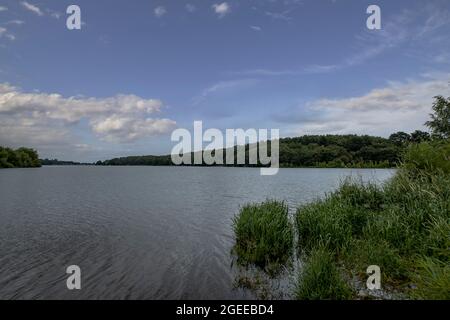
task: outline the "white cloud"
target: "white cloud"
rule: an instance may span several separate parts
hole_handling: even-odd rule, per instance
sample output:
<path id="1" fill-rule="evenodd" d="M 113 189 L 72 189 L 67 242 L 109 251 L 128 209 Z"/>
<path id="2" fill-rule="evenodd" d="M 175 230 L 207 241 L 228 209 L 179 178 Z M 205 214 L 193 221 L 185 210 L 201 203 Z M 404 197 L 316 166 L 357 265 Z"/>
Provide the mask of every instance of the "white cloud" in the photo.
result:
<path id="1" fill-rule="evenodd" d="M 93 122 L 93 129 L 95 132 L 104 136 L 107 141 L 133 141 L 148 136 L 152 136 L 166 133 L 170 131 L 174 128 L 176 123 L 174 121 L 167 119 L 153 119 L 149 118 L 145 119 L 139 119 L 128 117 L 123 117 L 116 115 L 111 116 L 111 117 Z"/>
<path id="2" fill-rule="evenodd" d="M 0 6 L 0 12 L 3 11 L 7 11 L 8 9 L 8 8 L 4 6 Z"/>
<path id="3" fill-rule="evenodd" d="M 221 18 L 231 12 L 231 8 L 229 4 L 226 2 L 222 2 L 224 3 L 217 4 L 213 4 L 212 7 L 216 14 L 218 14 L 219 18 Z"/>
<path id="4" fill-rule="evenodd" d="M 195 5 L 189 3 L 185 5 L 186 10 L 191 13 L 195 12 L 197 9 Z"/>
<path id="5" fill-rule="evenodd" d="M 369 134 L 386 136 L 396 131 L 413 131 L 417 129 L 423 129 L 425 121 L 428 120 L 434 96 L 439 95 L 450 96 L 450 89 L 448 84 L 450 74 L 445 75 L 428 75 L 434 78 L 425 78 L 420 81 L 398 82 L 392 82 L 386 87 L 373 90 L 364 95 L 355 97 L 332 99 L 321 99 L 308 103 L 305 114 L 314 114 L 307 120 L 294 130 L 295 134 L 319 134 L 332 133 L 339 134 L 348 133 Z"/>
<path id="6" fill-rule="evenodd" d="M 21 3 L 25 9 L 26 9 L 40 16 L 43 16 L 43 13 L 40 8 L 35 5 L 32 4 L 26 1 L 22 1 Z"/>
<path id="7" fill-rule="evenodd" d="M 108 98 L 64 97 L 59 94 L 37 93 L 26 93 L 7 84 L 0 84 L 0 127 L 8 127 L 11 132 L 11 141 L 14 135 L 23 135 L 23 131 L 29 132 L 34 131 L 41 131 L 40 136 L 50 138 L 46 133 L 48 129 L 64 131 L 67 135 L 68 128 L 85 119 L 93 131 L 105 140 L 116 142 L 132 142 L 138 139 L 158 134 L 167 133 L 175 127 L 176 123 L 168 119 L 150 118 L 150 114 L 159 113 L 163 105 L 160 100 L 150 99 L 144 99 L 134 95 L 118 95 Z"/>
<path id="8" fill-rule="evenodd" d="M 155 16 L 159 18 L 163 16 L 167 13 L 167 11 L 164 6 L 159 6 L 155 8 L 154 11 Z"/>
<path id="9" fill-rule="evenodd" d="M 251 29 L 255 31 L 262 31 L 262 28 L 258 26 L 250 26 Z"/>

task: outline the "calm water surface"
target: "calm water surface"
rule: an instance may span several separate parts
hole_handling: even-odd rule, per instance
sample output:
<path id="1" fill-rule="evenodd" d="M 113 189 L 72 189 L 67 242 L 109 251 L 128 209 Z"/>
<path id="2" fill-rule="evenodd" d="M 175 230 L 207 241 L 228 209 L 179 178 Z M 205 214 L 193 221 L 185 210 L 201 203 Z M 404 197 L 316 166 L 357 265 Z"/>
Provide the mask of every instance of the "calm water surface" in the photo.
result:
<path id="1" fill-rule="evenodd" d="M 241 205 L 271 198 L 285 200 L 293 211 L 297 206 L 334 190 L 345 177 L 349 176 L 379 183 L 391 177 L 395 170 L 317 169 L 283 169 L 275 176 L 259 176 L 259 169 L 240 168 L 138 167 L 45 167 L 37 169 L 14 169 L 0 170 L 0 299 L 237 299 L 254 298 L 253 293 L 233 286 L 238 272 L 230 253 L 234 241 L 230 221 Z M 69 291 L 66 287 L 66 267 L 73 264 L 80 266 L 82 273 L 82 290 Z"/>

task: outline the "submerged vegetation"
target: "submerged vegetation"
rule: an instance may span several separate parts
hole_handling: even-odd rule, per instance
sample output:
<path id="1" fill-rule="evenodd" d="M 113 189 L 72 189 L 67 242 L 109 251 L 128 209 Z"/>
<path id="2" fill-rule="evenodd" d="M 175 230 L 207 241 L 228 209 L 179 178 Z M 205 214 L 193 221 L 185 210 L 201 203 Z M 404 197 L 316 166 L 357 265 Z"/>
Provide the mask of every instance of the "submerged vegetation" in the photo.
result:
<path id="1" fill-rule="evenodd" d="M 299 299 L 339 299 L 360 298 L 355 281 L 364 284 L 368 276 L 366 272 L 368 266 L 377 265 L 381 270 L 382 290 L 401 292 L 402 296 L 417 299 L 450 299 L 450 125 L 450 101 L 437 96 L 434 110 L 438 109 L 430 126 L 433 132 L 433 139 L 407 145 L 399 170 L 391 180 L 382 186 L 347 180 L 343 182 L 339 189 L 322 199 L 298 208 L 294 217 L 297 237 L 297 251 L 302 263 L 294 296 Z M 252 205 L 252 214 L 247 216 L 245 229 L 252 230 L 256 222 L 259 230 L 269 230 L 260 223 L 271 223 L 259 217 L 264 214 L 263 206 Z M 252 256 L 254 248 L 249 246 L 245 252 L 245 256 Z M 282 257 L 291 251 L 287 248 L 286 252 L 275 251 Z M 277 234 L 282 234 L 281 230 L 277 230 Z M 272 251 L 265 246 L 265 251 Z"/>
<path id="2" fill-rule="evenodd" d="M 276 273 L 280 268 L 290 257 L 292 253 L 293 243 L 293 227 L 288 215 L 288 207 L 283 202 L 271 201 L 267 201 L 261 204 L 250 204 L 243 207 L 233 221 L 233 225 L 236 236 L 236 243 L 234 250 L 238 257 L 241 264 L 253 264 L 266 270 L 271 274 Z"/>
<path id="3" fill-rule="evenodd" d="M 9 148 L 1 147 L 0 145 L 0 168 L 16 168 L 37 167 L 42 166 L 37 153 L 35 150 L 27 148 L 19 148 L 15 150 Z"/>

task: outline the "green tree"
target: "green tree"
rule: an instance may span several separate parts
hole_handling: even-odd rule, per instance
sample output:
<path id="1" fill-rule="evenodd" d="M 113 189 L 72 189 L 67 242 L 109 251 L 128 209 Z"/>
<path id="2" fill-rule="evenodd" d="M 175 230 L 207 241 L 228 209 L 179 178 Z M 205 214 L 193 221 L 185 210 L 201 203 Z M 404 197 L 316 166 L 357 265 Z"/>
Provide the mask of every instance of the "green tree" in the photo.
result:
<path id="1" fill-rule="evenodd" d="M 411 140 L 411 136 L 407 133 L 403 132 L 399 131 L 401 132 L 397 132 L 390 135 L 389 140 L 395 144 L 399 146 L 402 146 L 409 142 Z"/>
<path id="2" fill-rule="evenodd" d="M 431 137 L 429 133 L 423 131 L 417 130 L 412 133 L 411 134 L 411 142 L 418 143 L 429 141 Z"/>
<path id="3" fill-rule="evenodd" d="M 0 168 L 29 167 L 39 167 L 42 166 L 37 153 L 35 150 L 27 148 L 20 148 L 16 150 L 0 147 Z"/>
<path id="4" fill-rule="evenodd" d="M 442 96 L 436 96 L 435 101 L 432 108 L 434 113 L 430 114 L 432 120 L 428 121 L 425 123 L 432 131 L 433 135 L 445 139 L 450 138 L 450 97 L 446 99 Z"/>

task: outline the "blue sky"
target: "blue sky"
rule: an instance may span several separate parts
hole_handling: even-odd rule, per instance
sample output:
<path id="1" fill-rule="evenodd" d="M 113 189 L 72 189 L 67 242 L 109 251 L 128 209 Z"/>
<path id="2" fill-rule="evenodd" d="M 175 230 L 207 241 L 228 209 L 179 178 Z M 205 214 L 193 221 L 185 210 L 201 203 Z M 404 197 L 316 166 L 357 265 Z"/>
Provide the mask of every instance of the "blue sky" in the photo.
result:
<path id="1" fill-rule="evenodd" d="M 92 1 L 0 0 L 0 145 L 34 147 L 45 157 L 90 161 L 118 156 L 169 153 L 174 143 L 170 141 L 170 134 L 175 127 L 191 129 L 194 120 L 202 120 L 205 128 L 278 128 L 282 137 L 306 134 L 351 133 L 387 136 L 394 131 L 422 129 L 435 94 L 450 96 L 450 3 L 446 0 L 417 1 L 411 0 L 369 1 L 357 0 L 245 0 L 216 1 L 196 0 L 151 1 L 138 0 L 126 1 L 100 0 Z M 65 9 L 71 4 L 80 5 L 83 23 L 81 30 L 67 30 Z M 366 29 L 367 7 L 375 3 L 381 7 L 382 30 Z"/>

